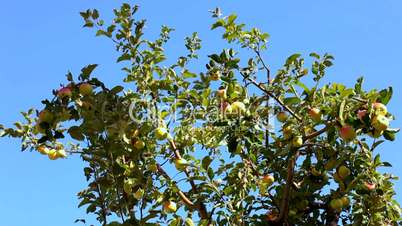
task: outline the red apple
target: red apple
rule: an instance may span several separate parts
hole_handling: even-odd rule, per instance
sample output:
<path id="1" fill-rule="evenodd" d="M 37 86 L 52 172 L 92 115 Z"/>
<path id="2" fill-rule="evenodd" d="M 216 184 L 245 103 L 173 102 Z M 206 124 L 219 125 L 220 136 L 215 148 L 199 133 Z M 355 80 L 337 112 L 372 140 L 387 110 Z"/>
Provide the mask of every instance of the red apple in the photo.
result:
<path id="1" fill-rule="evenodd" d="M 321 121 L 322 114 L 320 110 L 321 109 L 315 108 L 311 108 L 308 113 L 309 113 L 309 114 L 313 121 L 317 122 Z"/>
<path id="2" fill-rule="evenodd" d="M 281 111 L 283 112 L 279 112 L 277 115 L 277 120 L 280 122 L 285 122 L 287 120 L 288 116 L 285 112 Z"/>
<path id="3" fill-rule="evenodd" d="M 262 184 L 267 185 L 265 186 L 269 186 L 273 184 L 275 180 L 273 176 L 271 175 L 265 175 L 261 180 Z"/>
<path id="4" fill-rule="evenodd" d="M 341 127 L 339 133 L 340 133 L 340 137 L 346 141 L 350 141 L 354 139 L 355 139 L 356 135 L 356 133 L 353 127 L 349 125 L 343 125 L 345 126 Z"/>
<path id="5" fill-rule="evenodd" d="M 65 98 L 70 98 L 72 96 L 72 92 L 70 88 L 68 87 L 64 87 L 62 88 L 57 92 L 57 96 L 62 99 Z"/>
<path id="6" fill-rule="evenodd" d="M 375 189 L 376 188 L 376 184 L 374 183 L 365 182 L 364 185 L 367 190 L 371 191 Z"/>
<path id="7" fill-rule="evenodd" d="M 87 83 L 82 83 L 79 87 L 79 91 L 81 95 L 86 96 L 88 96 L 92 94 L 93 93 L 93 89 L 92 85 L 91 85 Z"/>
<path id="8" fill-rule="evenodd" d="M 172 201 L 166 201 L 165 203 L 164 201 L 163 208 L 166 213 L 171 213 L 176 212 L 177 208 L 176 203 Z"/>
<path id="9" fill-rule="evenodd" d="M 367 111 L 368 110 L 358 110 L 357 115 L 358 119 L 363 122 L 365 115 L 366 117 Z"/>
<path id="10" fill-rule="evenodd" d="M 37 151 L 42 154 L 44 155 L 48 155 L 49 151 L 49 150 L 45 145 L 41 145 L 37 147 Z"/>

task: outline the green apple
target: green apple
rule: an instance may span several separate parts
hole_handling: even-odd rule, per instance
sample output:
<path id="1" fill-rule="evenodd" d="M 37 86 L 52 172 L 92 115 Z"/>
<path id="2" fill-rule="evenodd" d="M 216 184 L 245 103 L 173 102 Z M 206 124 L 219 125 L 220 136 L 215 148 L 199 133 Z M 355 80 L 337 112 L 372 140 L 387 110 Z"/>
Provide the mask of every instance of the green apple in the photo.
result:
<path id="1" fill-rule="evenodd" d="M 322 114 L 320 110 L 321 109 L 315 108 L 311 108 L 308 113 L 310 117 L 311 117 L 313 121 L 317 122 L 321 121 Z"/>
<path id="2" fill-rule="evenodd" d="M 356 138 L 356 133 L 355 129 L 351 126 L 347 124 L 340 128 L 340 129 L 339 133 L 341 138 L 346 141 L 350 141 Z"/>
<path id="3" fill-rule="evenodd" d="M 237 101 L 231 104 L 231 106 L 232 112 L 238 114 L 242 114 L 246 111 L 246 107 L 244 103 L 239 101 Z"/>
<path id="4" fill-rule="evenodd" d="M 59 154 L 58 156 L 57 151 L 58 150 L 52 149 L 48 151 L 48 158 L 51 160 L 55 160 L 59 158 Z"/>
<path id="5" fill-rule="evenodd" d="M 79 91 L 81 95 L 86 96 L 88 96 L 92 94 L 93 93 L 93 89 L 92 85 L 91 85 L 87 83 L 82 83 L 79 87 Z"/>
<path id="6" fill-rule="evenodd" d="M 346 196 L 343 197 L 339 199 L 342 201 L 342 206 L 345 207 L 349 206 L 350 202 L 349 198 Z"/>
<path id="7" fill-rule="evenodd" d="M 158 127 L 155 132 L 155 136 L 157 140 L 163 140 L 167 138 L 168 134 L 166 128 L 162 127 Z"/>
<path id="8" fill-rule="evenodd" d="M 287 116 L 286 112 L 282 112 L 284 111 L 280 112 L 277 114 L 277 120 L 280 122 L 285 122 L 288 118 L 288 114 Z"/>
<path id="9" fill-rule="evenodd" d="M 179 169 L 177 170 L 181 171 L 185 170 L 188 164 L 187 160 L 183 159 L 184 158 L 180 158 L 175 160 L 175 165 L 176 169 Z"/>
<path id="10" fill-rule="evenodd" d="M 341 199 L 334 199 L 330 201 L 330 207 L 335 210 L 341 210 L 343 206 L 343 203 Z"/>
<path id="11" fill-rule="evenodd" d="M 273 184 L 275 180 L 273 176 L 271 175 L 264 175 L 262 179 L 261 178 L 261 183 L 267 186 L 269 186 Z"/>
<path id="12" fill-rule="evenodd" d="M 343 165 L 341 166 L 337 169 L 337 173 L 340 179 L 342 179 L 342 180 L 349 176 L 351 173 L 350 169 Z"/>
<path id="13" fill-rule="evenodd" d="M 373 103 L 372 106 L 374 110 L 374 114 L 378 115 L 382 115 L 384 116 L 388 113 L 387 108 L 384 104 L 376 102 L 377 103 Z"/>
<path id="14" fill-rule="evenodd" d="M 52 113 L 48 110 L 44 109 L 46 110 L 43 110 L 39 113 L 38 118 L 40 122 L 44 122 L 51 123 L 53 121 L 54 117 Z"/>
<path id="15" fill-rule="evenodd" d="M 138 140 L 134 142 L 134 148 L 138 150 L 142 150 L 145 146 L 145 144 L 142 140 Z"/>
<path id="16" fill-rule="evenodd" d="M 383 115 L 379 114 L 381 115 L 375 115 L 371 122 L 372 126 L 378 131 L 382 131 L 386 130 L 389 126 L 389 122 L 388 118 Z"/>
<path id="17" fill-rule="evenodd" d="M 295 147 L 299 147 L 303 145 L 303 140 L 302 136 L 295 136 L 292 140 L 292 146 Z"/>
<path id="18" fill-rule="evenodd" d="M 142 198 L 144 194 L 144 190 L 140 188 L 138 188 L 136 192 L 134 194 L 134 198 L 136 198 L 138 200 L 142 199 Z"/>
<path id="19" fill-rule="evenodd" d="M 57 92 L 57 96 L 62 99 L 66 98 L 70 98 L 72 96 L 72 92 L 70 88 L 68 87 L 64 87 L 62 88 Z"/>
<path id="20" fill-rule="evenodd" d="M 132 184 L 127 181 L 125 181 L 123 185 L 123 189 L 125 193 L 130 194 L 132 191 Z"/>
<path id="21" fill-rule="evenodd" d="M 172 201 L 168 201 L 164 202 L 163 206 L 163 210 L 167 213 L 172 213 L 176 212 L 177 208 L 176 203 Z"/>

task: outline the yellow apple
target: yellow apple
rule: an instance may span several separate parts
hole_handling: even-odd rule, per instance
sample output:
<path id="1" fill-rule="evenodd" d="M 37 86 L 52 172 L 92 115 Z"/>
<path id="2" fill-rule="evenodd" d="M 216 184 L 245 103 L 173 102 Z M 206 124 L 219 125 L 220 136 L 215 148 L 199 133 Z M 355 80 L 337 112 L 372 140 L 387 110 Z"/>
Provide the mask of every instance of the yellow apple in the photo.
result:
<path id="1" fill-rule="evenodd" d="M 45 145 L 41 145 L 37 147 L 37 151 L 42 154 L 44 155 L 48 155 L 49 151 L 49 150 Z"/>
<path id="2" fill-rule="evenodd" d="M 374 116 L 371 123 L 374 128 L 378 131 L 382 131 L 386 130 L 389 126 L 389 122 L 388 118 L 383 115 L 379 114 L 379 115 Z"/>
<path id="3" fill-rule="evenodd" d="M 302 136 L 296 136 L 292 139 L 292 143 L 293 147 L 299 147 L 303 145 L 303 141 Z"/>
<path id="4" fill-rule="evenodd" d="M 349 206 L 350 202 L 349 198 L 346 196 L 345 196 L 340 199 L 342 202 L 342 206 L 345 207 Z"/>
<path id="5" fill-rule="evenodd" d="M 91 85 L 87 83 L 82 83 L 79 87 L 79 91 L 81 95 L 86 96 L 88 96 L 92 94 L 93 92 L 93 90 L 92 85 Z"/>
<path id="6" fill-rule="evenodd" d="M 244 103 L 239 101 L 237 101 L 231 104 L 231 106 L 232 112 L 237 114 L 241 114 L 245 112 L 246 111 L 246 107 Z"/>
<path id="7" fill-rule="evenodd" d="M 376 102 L 377 103 L 373 103 L 372 106 L 374 110 L 374 114 L 378 115 L 382 115 L 384 116 L 388 113 L 387 108 L 384 104 Z"/>
<path id="8" fill-rule="evenodd" d="M 322 114 L 320 110 L 321 109 L 315 108 L 311 108 L 308 113 L 312 119 L 313 121 L 317 122 L 321 121 Z"/>
<path id="9" fill-rule="evenodd" d="M 339 167 L 337 171 L 337 173 L 339 177 L 339 178 L 343 180 L 344 179 L 351 174 L 351 173 L 350 169 L 343 165 Z"/>
<path id="10" fill-rule="evenodd" d="M 277 120 L 280 122 L 285 122 L 287 120 L 288 116 L 285 112 L 281 111 L 283 112 L 279 112 L 277 115 Z"/>
<path id="11" fill-rule="evenodd" d="M 176 212 L 177 208 L 176 203 L 172 201 L 168 201 L 164 202 L 163 206 L 163 210 L 167 213 L 171 213 Z"/>
<path id="12" fill-rule="evenodd" d="M 156 139 L 161 140 L 163 140 L 167 138 L 168 134 L 166 128 L 162 127 L 158 127 L 155 132 L 155 135 Z"/>
<path id="13" fill-rule="evenodd" d="M 54 149 L 52 149 L 48 151 L 48 158 L 51 160 L 55 160 L 59 158 L 59 155 L 58 155 L 56 150 Z"/>
<path id="14" fill-rule="evenodd" d="M 267 186 L 269 186 L 273 184 L 275 180 L 273 176 L 271 175 L 264 175 L 262 179 L 261 178 L 261 183 Z"/>
<path id="15" fill-rule="evenodd" d="M 66 158 L 67 156 L 67 155 L 64 149 L 58 149 L 60 150 L 56 150 L 57 159 L 58 158 Z"/>
<path id="16" fill-rule="evenodd" d="M 348 125 L 343 125 L 345 126 L 341 127 L 339 133 L 341 138 L 345 140 L 346 141 L 350 141 L 356 138 L 356 132 L 352 126 Z"/>
<path id="17" fill-rule="evenodd" d="M 138 140 L 134 142 L 134 148 L 138 150 L 142 150 L 145 146 L 145 144 L 142 140 Z"/>
<path id="18" fill-rule="evenodd" d="M 139 200 L 143 197 L 144 193 L 144 190 L 140 188 L 138 188 L 136 192 L 134 194 L 134 199 L 135 197 L 138 201 Z"/>
<path id="19" fill-rule="evenodd" d="M 184 158 L 180 158 L 175 160 L 175 165 L 176 169 L 180 170 L 178 171 L 182 171 L 187 167 L 188 163 L 187 160 L 183 159 Z"/>
<path id="20" fill-rule="evenodd" d="M 282 133 L 283 131 L 283 136 L 285 139 L 289 139 L 292 135 L 293 131 L 292 133 L 292 128 L 289 126 L 285 126 L 284 128 L 283 126 Z"/>
<path id="21" fill-rule="evenodd" d="M 149 170 L 153 172 L 157 172 L 158 170 L 158 168 L 156 164 L 153 163 L 149 165 Z"/>

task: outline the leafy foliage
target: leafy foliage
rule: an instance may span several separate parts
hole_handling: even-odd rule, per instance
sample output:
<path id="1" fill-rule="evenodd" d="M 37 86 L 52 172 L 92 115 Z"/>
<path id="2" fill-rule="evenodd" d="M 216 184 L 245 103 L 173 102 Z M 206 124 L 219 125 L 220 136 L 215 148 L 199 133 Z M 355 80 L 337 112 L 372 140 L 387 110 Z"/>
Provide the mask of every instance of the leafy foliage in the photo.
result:
<path id="1" fill-rule="evenodd" d="M 96 27 L 96 36 L 104 36 L 112 40 L 120 54 L 116 62 L 122 62 L 127 86 L 108 87 L 92 75 L 98 65 L 92 64 L 84 67 L 76 80 L 71 72 L 67 74 L 68 84 L 53 92 L 54 99 L 42 101 L 44 108 L 40 111 L 31 110 L 22 114 L 27 122 L 15 124 L 15 128 L 5 128 L 0 125 L 0 136 L 22 137 L 22 150 L 36 150 L 52 159 L 64 158 L 68 154 L 79 154 L 87 164 L 83 171 L 89 185 L 78 193 L 79 207 L 85 207 L 87 212 L 95 214 L 102 225 L 194 225 L 194 221 L 201 225 L 335 225 L 339 223 L 346 225 L 396 225 L 400 218 L 400 206 L 394 199 L 393 175 L 378 172 L 378 168 L 392 166 L 387 162 L 382 162 L 379 154 L 374 156 L 373 152 L 386 140 L 394 140 L 399 129 L 389 128 L 389 122 L 394 118 L 385 107 L 392 97 L 392 88 L 367 91 L 363 90 L 363 78 L 358 79 L 355 86 L 351 88 L 335 83 L 319 86 L 327 68 L 333 65 L 334 58 L 328 54 L 311 53 L 312 65 L 308 69 L 301 54 L 291 55 L 274 76 L 261 54 L 267 47 L 269 35 L 256 28 L 247 30 L 245 24 L 236 23 L 236 14 L 221 18 L 220 11 L 214 11 L 215 22 L 211 29 L 223 29 L 223 39 L 234 45 L 239 45 L 241 50 L 254 55 L 248 59 L 240 59 L 235 49 L 227 49 L 211 54 L 204 73 L 192 72 L 188 67 L 189 62 L 198 58 L 197 51 L 202 47 L 197 32 L 186 38 L 184 44 L 189 52 L 170 65 L 166 65 L 164 47 L 173 29 L 163 26 L 159 38 L 154 41 L 143 39 L 145 20 L 136 20 L 137 6 L 125 4 L 114 11 L 115 17 L 111 25 L 105 25 L 97 10 L 88 10 L 81 13 L 86 27 Z M 276 114 L 282 123 L 279 129 L 270 128 L 273 124 L 272 114 Z M 277 105 L 266 104 L 273 99 Z M 177 174 L 172 177 L 173 165 Z M 75 222 L 86 223 L 82 218 Z M 266 83 L 260 80 L 266 76 Z"/>

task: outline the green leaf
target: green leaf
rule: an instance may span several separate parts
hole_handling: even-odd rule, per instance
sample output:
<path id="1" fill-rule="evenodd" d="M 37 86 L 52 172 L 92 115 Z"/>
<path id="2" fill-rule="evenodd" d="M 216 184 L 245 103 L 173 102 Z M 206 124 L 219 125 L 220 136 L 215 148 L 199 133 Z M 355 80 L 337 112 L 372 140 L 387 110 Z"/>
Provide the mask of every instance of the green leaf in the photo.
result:
<path id="1" fill-rule="evenodd" d="M 99 65 L 96 64 L 91 64 L 81 69 L 81 73 L 80 77 L 84 80 L 89 78 L 94 69 Z"/>
<path id="2" fill-rule="evenodd" d="M 207 170 L 208 169 L 210 164 L 212 161 L 212 159 L 208 156 L 207 156 L 203 158 L 202 161 L 202 165 L 203 169 Z"/>
<path id="3" fill-rule="evenodd" d="M 217 20 L 213 25 L 212 23 L 211 30 L 217 29 L 215 28 L 221 27 L 225 25 L 225 21 L 222 19 Z"/>
<path id="4" fill-rule="evenodd" d="M 124 90 L 124 87 L 120 86 L 115 86 L 110 92 L 114 94 L 117 94 Z"/>
<path id="5" fill-rule="evenodd" d="M 187 70 L 186 69 L 183 73 L 183 77 L 186 78 L 195 78 L 198 76 L 196 74 L 191 72 Z"/>
<path id="6" fill-rule="evenodd" d="M 295 104 L 300 102 L 300 98 L 296 97 L 288 97 L 284 99 L 284 104 L 289 105 Z"/>
<path id="7" fill-rule="evenodd" d="M 131 55 L 127 53 L 124 53 L 124 54 L 119 57 L 118 56 L 117 62 L 126 61 L 131 59 Z"/>
<path id="8" fill-rule="evenodd" d="M 383 135 L 385 139 L 390 141 L 394 141 L 396 137 L 395 136 L 395 135 L 397 132 L 389 130 L 385 130 L 387 131 L 384 131 Z"/>
<path id="9" fill-rule="evenodd" d="M 380 93 L 379 101 L 384 104 L 385 104 L 385 105 L 389 103 L 390 99 L 391 99 L 393 94 L 393 90 L 392 87 L 388 87 L 388 89 L 381 90 Z"/>
<path id="10" fill-rule="evenodd" d="M 68 132 L 72 138 L 77 140 L 81 141 L 85 139 L 84 135 L 82 133 L 82 129 L 81 131 L 80 127 L 76 126 L 73 126 L 69 128 Z"/>

